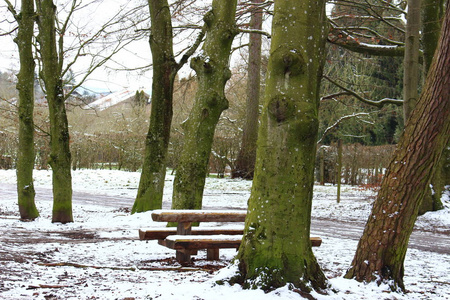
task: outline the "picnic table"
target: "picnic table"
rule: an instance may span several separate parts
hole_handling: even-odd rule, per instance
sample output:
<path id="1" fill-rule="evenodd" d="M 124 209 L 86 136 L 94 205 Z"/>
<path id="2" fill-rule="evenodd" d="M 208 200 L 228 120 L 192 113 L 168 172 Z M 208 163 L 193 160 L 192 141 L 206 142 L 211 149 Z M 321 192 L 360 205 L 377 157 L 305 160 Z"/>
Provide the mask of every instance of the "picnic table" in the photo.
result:
<path id="1" fill-rule="evenodd" d="M 159 244 L 167 247 L 176 250 L 176 259 L 181 263 L 189 263 L 191 260 L 191 255 L 195 255 L 199 249 L 207 249 L 207 260 L 219 260 L 219 249 L 224 248 L 239 248 L 242 238 L 243 230 L 243 226 L 231 228 L 215 227 L 205 227 L 207 228 L 196 227 L 192 228 L 192 223 L 217 222 L 223 223 L 236 222 L 245 222 L 246 210 L 156 210 L 152 212 L 152 220 L 158 222 L 177 222 L 177 227 L 154 228 L 145 230 L 139 229 L 139 236 L 141 240 L 153 240 L 157 239 Z M 312 246 L 320 246 L 322 240 L 317 237 L 311 237 Z"/>

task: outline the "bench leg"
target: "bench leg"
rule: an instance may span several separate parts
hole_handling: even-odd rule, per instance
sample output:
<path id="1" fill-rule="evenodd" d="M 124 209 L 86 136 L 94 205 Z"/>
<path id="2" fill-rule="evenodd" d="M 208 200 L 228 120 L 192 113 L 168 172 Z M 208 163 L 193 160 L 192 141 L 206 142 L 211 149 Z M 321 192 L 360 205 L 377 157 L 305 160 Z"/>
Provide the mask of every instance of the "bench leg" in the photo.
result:
<path id="1" fill-rule="evenodd" d="M 191 253 L 188 251 L 176 251 L 176 259 L 179 263 L 183 264 L 184 263 L 190 263 L 191 261 Z"/>
<path id="2" fill-rule="evenodd" d="M 219 248 L 215 248 L 213 249 L 207 249 L 207 260 L 219 260 Z"/>

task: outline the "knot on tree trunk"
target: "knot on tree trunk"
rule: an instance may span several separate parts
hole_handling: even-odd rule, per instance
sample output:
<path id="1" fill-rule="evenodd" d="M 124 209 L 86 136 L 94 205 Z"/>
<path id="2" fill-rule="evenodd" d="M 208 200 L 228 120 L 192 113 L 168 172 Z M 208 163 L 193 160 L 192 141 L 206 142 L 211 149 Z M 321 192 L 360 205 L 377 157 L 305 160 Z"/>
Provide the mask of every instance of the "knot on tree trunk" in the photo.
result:
<path id="1" fill-rule="evenodd" d="M 292 117 L 294 109 L 293 100 L 290 98 L 283 95 L 277 95 L 270 100 L 270 102 L 268 106 L 268 110 L 271 117 L 276 120 L 277 123 L 281 123 Z"/>

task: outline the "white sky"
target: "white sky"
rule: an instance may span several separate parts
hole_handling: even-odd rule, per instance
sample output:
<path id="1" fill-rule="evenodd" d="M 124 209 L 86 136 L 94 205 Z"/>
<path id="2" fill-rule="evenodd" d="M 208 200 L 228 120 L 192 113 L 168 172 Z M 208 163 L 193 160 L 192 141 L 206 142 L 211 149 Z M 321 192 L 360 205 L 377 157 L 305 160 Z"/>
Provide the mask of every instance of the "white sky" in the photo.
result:
<path id="1" fill-rule="evenodd" d="M 89 76 L 88 80 L 82 86 L 94 90 L 105 90 L 116 91 L 126 87 L 133 88 L 143 88 L 150 91 L 152 82 L 152 71 L 148 68 L 144 71 L 119 71 L 125 66 L 130 69 L 145 66 L 151 64 L 151 53 L 147 35 L 140 40 L 134 42 L 123 49 L 106 64 L 109 68 L 102 68 L 97 70 Z M 82 2 L 92 2 L 90 5 L 76 12 L 73 17 L 72 27 L 72 31 L 81 30 L 83 34 L 91 34 L 118 11 L 123 12 L 132 7 L 136 7 L 136 3 L 143 3 L 144 7 L 140 12 L 148 16 L 148 9 L 145 5 L 147 1 L 139 0 L 130 0 L 126 1 L 112 0 L 104 1 L 90 0 Z M 19 68 L 17 47 L 13 41 L 11 36 L 0 36 L 0 71 L 17 71 Z M 87 58 L 82 57 L 71 69 L 77 74 L 80 73 L 89 66 Z M 13 20 L 3 3 L 0 3 L 0 19 Z M 174 43 L 175 47 L 183 48 L 197 36 L 194 34 L 184 40 L 180 44 Z M 69 47 L 70 43 L 76 46 L 79 42 L 76 37 L 66 36 L 65 42 Z M 12 27 L 11 22 L 0 22 L 1 33 Z M 180 76 L 185 76 L 193 71 L 186 65 L 180 72 Z M 236 51 L 233 55 L 231 62 L 235 63 L 241 59 L 239 51 Z M 235 39 L 235 44 L 242 43 L 246 43 L 247 35 Z M 108 51 L 108 47 L 100 43 L 99 48 L 103 51 Z M 264 30 L 270 31 L 270 24 L 264 24 Z M 139 28 L 146 28 L 148 24 L 141 24 Z M 209 3 L 212 1 L 199 1 L 198 2 Z M 97 50 L 93 49 L 89 52 L 95 53 Z M 330 5 L 326 9 L 330 11 Z M 80 80 L 81 76 L 76 79 Z"/>

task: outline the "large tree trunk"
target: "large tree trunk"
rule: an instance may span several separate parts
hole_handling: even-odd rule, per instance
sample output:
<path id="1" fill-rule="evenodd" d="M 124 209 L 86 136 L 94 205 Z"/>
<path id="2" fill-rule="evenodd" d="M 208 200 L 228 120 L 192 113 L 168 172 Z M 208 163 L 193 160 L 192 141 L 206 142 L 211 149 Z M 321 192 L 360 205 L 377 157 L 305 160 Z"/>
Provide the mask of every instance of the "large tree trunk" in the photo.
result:
<path id="1" fill-rule="evenodd" d="M 224 94 L 224 87 L 231 74 L 228 65 L 232 42 L 238 31 L 235 24 L 236 0 L 225 1 L 219 0 L 214 0 L 212 4 L 212 10 L 204 16 L 206 28 L 206 39 L 201 54 L 191 60 L 191 67 L 195 70 L 198 80 L 198 88 L 193 106 L 188 119 L 184 124 L 184 142 L 179 164 L 175 177 L 172 204 L 173 209 L 200 209 L 202 205 L 202 197 L 215 128 L 221 113 L 229 106 Z"/>
<path id="2" fill-rule="evenodd" d="M 359 281 L 392 280 L 393 289 L 399 287 L 403 289 L 404 262 L 409 238 L 416 220 L 421 202 L 432 175 L 432 172 L 449 140 L 450 130 L 450 10 L 447 10 L 439 45 L 422 94 L 411 116 L 389 166 L 363 234 L 361 238 L 351 267 L 346 274 L 346 278 L 355 278 Z"/>
<path id="3" fill-rule="evenodd" d="M 404 101 L 403 105 L 404 119 L 405 124 L 407 124 L 410 115 L 415 106 L 416 103 L 419 96 L 418 86 L 419 82 L 419 52 L 420 38 L 421 4 L 421 0 L 408 0 L 408 10 L 406 30 L 405 43 L 404 66 L 404 72 L 403 89 Z"/>
<path id="4" fill-rule="evenodd" d="M 267 291 L 290 283 L 304 291 L 309 292 L 310 288 L 321 289 L 326 287 L 326 279 L 313 254 L 310 241 L 310 223 L 318 124 L 319 88 L 325 54 L 326 25 L 325 18 L 325 1 L 308 0 L 300 1 L 281 0 L 275 2 L 274 15 L 272 27 L 272 41 L 266 82 L 265 101 L 258 137 L 258 146 L 255 173 L 245 226 L 244 237 L 237 256 L 240 273 L 236 280 L 248 288 L 260 288 Z"/>
<path id="5" fill-rule="evenodd" d="M 20 64 L 20 70 L 18 76 L 17 88 L 19 92 L 19 104 L 18 108 L 19 118 L 19 135 L 17 161 L 17 180 L 18 202 L 21 219 L 30 220 L 37 218 L 39 214 L 35 204 L 35 193 L 33 181 L 33 173 L 35 158 L 33 113 L 34 107 L 34 75 L 35 65 L 32 48 L 32 40 L 34 32 L 34 20 L 35 16 L 34 7 L 34 0 L 22 0 L 20 17 L 17 18 L 19 26 L 17 38 L 15 40 L 19 50 Z"/>
<path id="6" fill-rule="evenodd" d="M 246 109 L 246 119 L 244 125 L 241 146 L 232 175 L 233 178 L 240 178 L 251 179 L 253 178 L 256 155 L 256 148 L 258 128 L 259 107 L 260 87 L 261 51 L 261 42 L 262 44 L 261 34 L 257 33 L 250 33 L 249 40 L 249 51 L 248 74 L 247 90 Z M 262 9 L 260 5 L 264 0 L 253 0 L 254 6 L 251 17 L 250 26 L 251 29 L 262 30 Z"/>
<path id="7" fill-rule="evenodd" d="M 52 222 L 60 222 L 62 223 L 73 222 L 72 209 L 72 189 L 71 166 L 71 156 L 69 144 L 69 136 L 68 123 L 64 99 L 63 82 L 61 77 L 62 61 L 57 52 L 55 23 L 55 15 L 56 7 L 52 0 L 37 1 L 37 6 L 39 14 L 38 23 L 39 30 L 38 41 L 40 45 L 40 53 L 42 61 L 42 70 L 41 77 L 44 82 L 47 102 L 49 107 L 50 129 L 50 150 L 51 150 L 49 163 L 52 168 L 53 202 Z"/>
<path id="8" fill-rule="evenodd" d="M 149 5 L 151 20 L 151 28 L 150 45 L 152 53 L 153 63 L 153 76 L 151 104 L 152 105 L 149 129 L 146 139 L 145 154 L 137 197 L 132 209 L 132 213 L 162 208 L 163 193 L 166 171 L 166 159 L 169 142 L 171 124 L 172 120 L 173 87 L 175 76 L 177 71 L 173 53 L 172 31 L 171 16 L 167 1 L 163 1 L 149 0 Z"/>
<path id="9" fill-rule="evenodd" d="M 444 0 L 422 0 L 422 42 L 424 62 L 423 70 L 424 78 L 426 77 L 438 44 L 441 26 L 445 10 Z M 427 192 L 423 199 L 421 207 L 419 210 L 419 216 L 429 211 L 434 211 L 442 209 L 443 205 L 441 199 L 442 193 L 445 188 L 445 184 L 449 182 L 445 175 L 448 172 L 444 169 L 448 166 L 447 156 L 443 155 L 436 167 L 433 178 L 431 180 L 431 188 L 427 188 Z"/>

